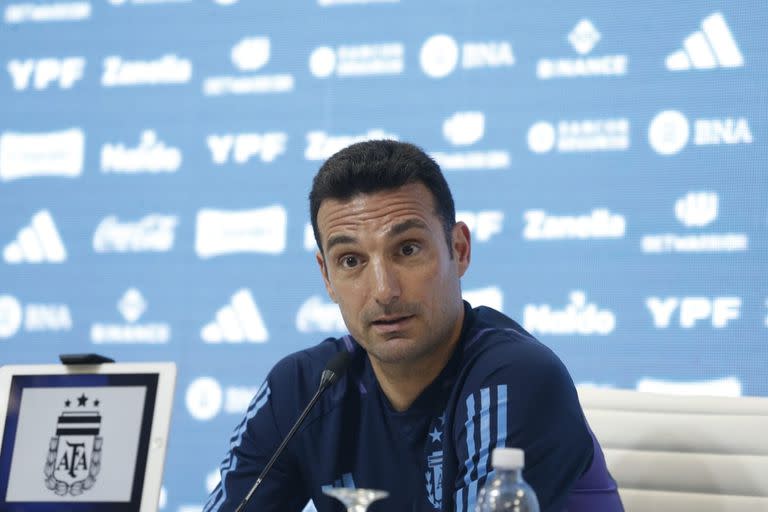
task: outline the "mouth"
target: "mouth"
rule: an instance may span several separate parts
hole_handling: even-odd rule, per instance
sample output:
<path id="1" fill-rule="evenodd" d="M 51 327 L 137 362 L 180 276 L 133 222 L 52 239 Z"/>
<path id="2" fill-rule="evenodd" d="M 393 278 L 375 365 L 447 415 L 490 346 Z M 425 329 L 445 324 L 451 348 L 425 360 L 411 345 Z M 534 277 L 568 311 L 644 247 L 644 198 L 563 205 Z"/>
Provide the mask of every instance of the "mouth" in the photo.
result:
<path id="1" fill-rule="evenodd" d="M 406 315 L 402 316 L 394 316 L 382 317 L 371 322 L 371 324 L 376 331 L 383 333 L 395 332 L 403 329 L 409 321 L 415 317 L 415 315 Z"/>

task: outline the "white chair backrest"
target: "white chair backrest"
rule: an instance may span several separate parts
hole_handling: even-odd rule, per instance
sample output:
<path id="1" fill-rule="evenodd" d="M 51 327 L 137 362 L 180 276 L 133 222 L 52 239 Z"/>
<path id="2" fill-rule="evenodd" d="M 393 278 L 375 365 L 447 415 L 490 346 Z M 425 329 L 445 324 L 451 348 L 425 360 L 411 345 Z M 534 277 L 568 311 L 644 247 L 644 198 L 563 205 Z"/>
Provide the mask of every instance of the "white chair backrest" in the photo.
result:
<path id="1" fill-rule="evenodd" d="M 633 391 L 583 387 L 578 390 L 581 403 L 588 421 L 603 449 L 608 467 L 616 481 L 627 512 L 673 511 L 678 512 L 768 512 L 768 398 L 745 397 L 741 398 L 673 396 Z"/>

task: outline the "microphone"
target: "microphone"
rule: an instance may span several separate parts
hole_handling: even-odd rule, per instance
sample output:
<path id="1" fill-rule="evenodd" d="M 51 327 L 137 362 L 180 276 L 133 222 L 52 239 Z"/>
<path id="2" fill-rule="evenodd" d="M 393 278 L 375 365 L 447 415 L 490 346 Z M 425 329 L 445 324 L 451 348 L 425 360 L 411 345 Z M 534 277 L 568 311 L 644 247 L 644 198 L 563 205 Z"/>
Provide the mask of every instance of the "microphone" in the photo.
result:
<path id="1" fill-rule="evenodd" d="M 316 392 L 295 423 L 275 452 L 247 494 L 235 510 L 235 512 L 242 512 L 261 483 L 279 456 L 283 451 L 289 441 L 294 435 L 323 392 L 329 387 L 337 382 L 345 372 L 351 361 L 351 355 L 345 351 L 338 353 L 331 359 L 322 373 L 320 383 Z"/>

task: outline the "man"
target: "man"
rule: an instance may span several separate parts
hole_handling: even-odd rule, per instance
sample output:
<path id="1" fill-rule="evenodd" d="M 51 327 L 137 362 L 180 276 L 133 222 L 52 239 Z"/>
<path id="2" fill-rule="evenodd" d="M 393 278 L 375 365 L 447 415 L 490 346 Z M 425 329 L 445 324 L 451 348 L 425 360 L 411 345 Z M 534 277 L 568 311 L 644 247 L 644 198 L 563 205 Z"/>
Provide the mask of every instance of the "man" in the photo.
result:
<path id="1" fill-rule="evenodd" d="M 324 394 L 254 495 L 247 511 L 300 511 L 310 498 L 320 512 L 343 509 L 321 491 L 328 487 L 374 488 L 389 491 L 389 498 L 371 505 L 370 511 L 473 511 L 479 490 L 491 476 L 490 452 L 500 446 L 523 448 L 526 460 L 525 477 L 536 491 L 543 512 L 612 512 L 622 510 L 615 483 L 608 473 L 601 450 L 586 424 L 571 378 L 558 358 L 511 319 L 487 307 L 473 309 L 461 299 L 460 279 L 470 265 L 471 247 L 468 226 L 455 220 L 454 200 L 438 165 L 414 145 L 392 141 L 372 141 L 355 144 L 333 155 L 316 174 L 310 196 L 311 219 L 319 250 L 316 257 L 328 294 L 339 306 L 350 336 L 326 340 L 314 347 L 286 357 L 273 368 L 231 439 L 231 448 L 221 467 L 222 480 L 210 497 L 204 512 L 231 511 L 235 509 L 314 393 L 325 365 L 338 351 L 350 351 L 353 360 L 345 376 Z"/>

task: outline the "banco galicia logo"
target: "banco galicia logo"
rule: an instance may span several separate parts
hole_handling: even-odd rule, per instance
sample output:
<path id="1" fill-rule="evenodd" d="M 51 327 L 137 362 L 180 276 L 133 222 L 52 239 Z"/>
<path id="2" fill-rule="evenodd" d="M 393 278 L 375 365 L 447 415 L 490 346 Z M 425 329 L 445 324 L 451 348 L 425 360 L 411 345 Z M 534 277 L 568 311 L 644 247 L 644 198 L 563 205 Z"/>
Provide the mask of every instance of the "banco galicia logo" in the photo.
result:
<path id="1" fill-rule="evenodd" d="M 549 153 L 553 149 L 560 153 L 585 153 L 603 151 L 623 151 L 630 148 L 630 124 L 627 118 L 609 118 L 607 119 L 563 120 L 556 123 L 545 121 L 538 121 L 529 128 L 527 135 L 528 148 L 534 153 L 539 154 Z"/>
<path id="2" fill-rule="evenodd" d="M 397 75 L 402 74 L 404 70 L 404 45 L 399 42 L 387 42 L 383 43 L 372 43 L 353 45 L 341 45 L 337 47 L 322 46 L 314 49 L 309 57 L 309 70 L 314 77 L 323 79 L 334 75 L 342 77 Z"/>

